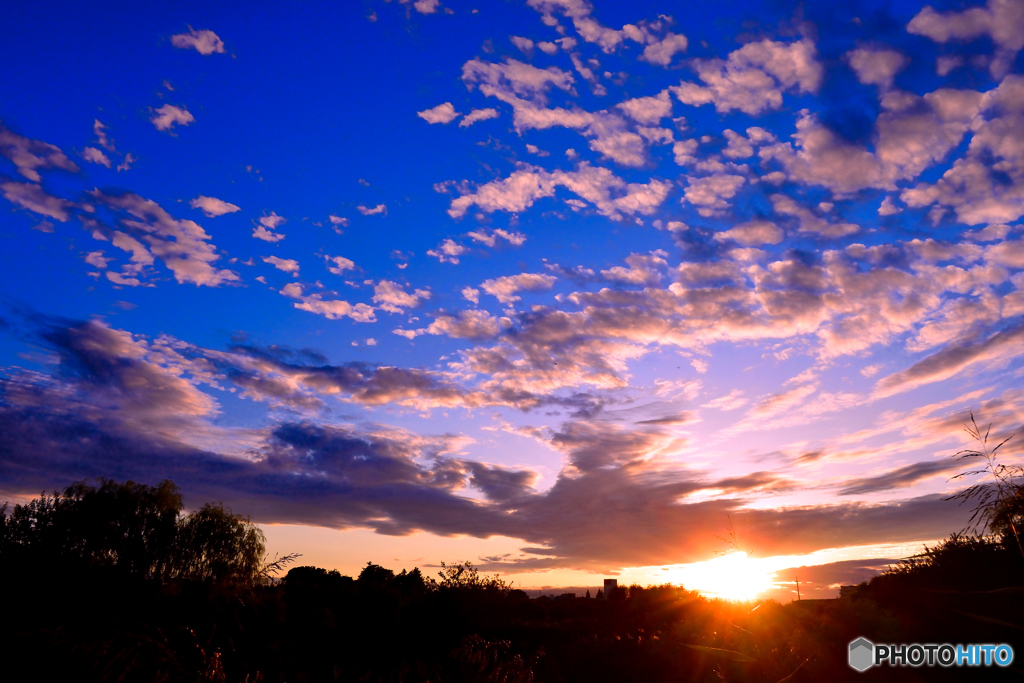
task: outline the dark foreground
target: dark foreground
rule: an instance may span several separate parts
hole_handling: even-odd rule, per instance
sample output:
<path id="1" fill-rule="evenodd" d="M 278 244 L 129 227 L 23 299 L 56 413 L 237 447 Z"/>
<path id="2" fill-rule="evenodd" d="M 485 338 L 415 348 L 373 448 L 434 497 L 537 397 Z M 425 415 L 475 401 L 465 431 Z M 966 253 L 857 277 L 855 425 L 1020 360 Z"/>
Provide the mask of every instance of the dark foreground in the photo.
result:
<path id="1" fill-rule="evenodd" d="M 863 585 L 857 595 L 841 599 L 782 605 L 772 602 L 742 604 L 711 601 L 676 586 L 620 589 L 605 599 L 531 599 L 495 578 L 482 577 L 469 564 L 445 568 L 435 580 L 415 570 L 397 573 L 370 563 L 356 579 L 312 567 L 296 567 L 275 583 L 252 524 L 213 505 L 183 517 L 174 486 L 165 490 L 108 482 L 98 489 L 86 487 L 0 516 L 0 580 L 5 631 L 0 646 L 4 672 L 35 672 L 19 680 L 108 681 L 414 681 L 515 683 L 529 681 L 746 681 L 772 683 L 810 681 L 983 681 L 1024 679 L 1024 562 L 1016 548 L 998 541 L 954 537 L 930 554 Z M 1010 643 L 1021 657 L 1009 668 L 873 668 L 860 675 L 847 665 L 847 644 L 861 635 L 876 643 Z"/>

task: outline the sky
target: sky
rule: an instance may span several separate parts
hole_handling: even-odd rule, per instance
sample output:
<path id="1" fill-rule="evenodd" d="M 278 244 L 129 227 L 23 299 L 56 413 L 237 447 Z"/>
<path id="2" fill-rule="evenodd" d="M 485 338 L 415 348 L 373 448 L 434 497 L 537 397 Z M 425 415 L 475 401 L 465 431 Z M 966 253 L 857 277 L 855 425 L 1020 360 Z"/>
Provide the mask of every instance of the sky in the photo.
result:
<path id="1" fill-rule="evenodd" d="M 368 560 L 396 569 L 469 560 L 524 587 L 596 586 L 612 575 L 622 582 L 699 584 L 739 550 L 770 574 L 774 595 L 788 600 L 800 573 L 805 596 L 831 594 L 964 527 L 971 510 L 952 501 L 971 412 L 1001 438 L 1024 421 L 1024 234 L 1024 0 L 971 3 L 710 3 L 434 0 L 268 3 L 73 3 L 42 0 L 0 8 L 0 265 L 0 496 L 14 503 L 88 477 L 177 482 L 189 507 L 216 500 L 262 525 L 271 553 L 301 552 L 301 561 L 355 575 Z M 1019 462 L 1021 440 L 1011 440 L 1002 457 Z"/>

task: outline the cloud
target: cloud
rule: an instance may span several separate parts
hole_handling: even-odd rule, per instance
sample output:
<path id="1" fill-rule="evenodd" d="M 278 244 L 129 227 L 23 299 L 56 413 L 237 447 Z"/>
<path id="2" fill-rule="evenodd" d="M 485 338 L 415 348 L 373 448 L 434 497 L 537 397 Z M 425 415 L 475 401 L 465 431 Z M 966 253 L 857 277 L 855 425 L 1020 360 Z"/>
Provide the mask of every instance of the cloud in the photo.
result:
<path id="1" fill-rule="evenodd" d="M 44 216 L 63 222 L 69 221 L 70 213 L 75 207 L 73 203 L 47 193 L 38 185 L 31 183 L 10 182 L 0 183 L 0 193 L 9 201 L 23 208 Z"/>
<path id="2" fill-rule="evenodd" d="M 459 113 L 455 111 L 454 107 L 450 102 L 446 102 L 432 108 L 417 112 L 417 116 L 432 124 L 440 123 L 445 124 L 449 123 L 459 116 Z"/>
<path id="3" fill-rule="evenodd" d="M 907 24 L 907 32 L 922 35 L 940 43 L 956 40 L 969 40 L 989 35 L 997 47 L 990 69 L 992 76 L 997 79 L 1002 78 L 1011 67 L 1015 57 L 1024 46 L 1024 3 L 1019 0 L 989 0 L 984 8 L 976 7 L 960 12 L 938 12 L 930 6 L 926 6 Z"/>
<path id="4" fill-rule="evenodd" d="M 918 462 L 876 475 L 848 480 L 840 491 L 838 495 L 861 495 L 911 486 L 920 481 L 963 467 L 962 463 L 946 459 L 941 460 Z"/>
<path id="5" fill-rule="evenodd" d="M 556 187 L 563 187 L 594 206 L 600 214 L 615 218 L 636 214 L 650 215 L 663 203 L 671 188 L 672 184 L 654 179 L 646 184 L 628 183 L 614 175 L 610 170 L 581 163 L 577 170 L 568 172 L 560 171 L 550 172 L 532 167 L 523 168 L 514 172 L 508 177 L 477 187 L 475 191 L 463 194 L 452 201 L 448 213 L 454 218 L 461 218 L 473 204 L 486 212 L 503 211 L 519 213 L 533 205 L 538 199 L 554 196 Z"/>
<path id="6" fill-rule="evenodd" d="M 294 276 L 298 276 L 300 267 L 298 261 L 289 259 L 284 259 L 274 256 L 269 256 L 262 259 L 265 263 L 273 265 L 277 269 L 290 274 Z"/>
<path id="7" fill-rule="evenodd" d="M 201 349 L 166 336 L 151 340 L 95 322 L 45 321 L 38 338 L 58 359 L 52 375 L 22 372 L 0 376 L 0 477 L 7 491 L 30 493 L 96 475 L 147 482 L 169 477 L 183 487 L 188 500 L 220 500 L 253 516 L 256 522 L 310 524 L 338 528 L 362 527 L 393 535 L 421 530 L 439 534 L 504 535 L 525 540 L 533 556 L 564 566 L 598 570 L 702 560 L 718 543 L 714 530 L 725 528 L 727 515 L 753 552 L 764 556 L 801 553 L 843 545 L 904 542 L 938 537 L 964 524 L 966 511 L 936 495 L 876 504 L 857 502 L 796 506 L 748 507 L 757 496 L 791 488 L 797 483 L 769 471 L 722 479 L 682 467 L 674 456 L 687 444 L 675 418 L 625 426 L 606 419 L 579 418 L 535 434 L 564 456 L 565 466 L 549 489 L 538 492 L 536 472 L 458 457 L 466 439 L 455 436 L 421 436 L 392 426 L 321 423 L 311 414 L 323 396 L 341 395 L 365 405 L 427 401 L 430 405 L 461 404 L 474 399 L 437 373 L 353 364 L 331 367 L 319 355 L 273 347 L 236 346 L 224 352 Z M 203 387 L 241 387 L 243 399 L 281 402 L 309 415 L 272 418 L 265 429 L 224 428 L 213 423 L 219 407 Z M 691 494 L 725 491 L 729 497 L 691 502 Z M 615 514 L 608 514 L 608 500 L 615 500 Z M 904 481 L 917 473 L 909 471 L 898 474 Z"/>
<path id="8" fill-rule="evenodd" d="M 107 268 L 109 263 L 112 259 L 104 256 L 104 251 L 95 251 L 93 252 L 89 252 L 84 259 L 86 263 L 102 270 Z"/>
<path id="9" fill-rule="evenodd" d="M 540 107 L 546 105 L 546 92 L 553 86 L 565 91 L 571 91 L 574 80 L 571 74 L 555 67 L 541 69 L 514 59 L 506 59 L 504 63 L 490 63 L 474 59 L 463 64 L 462 80 L 469 86 L 477 86 L 483 94 L 505 100 L 512 96 L 525 99 Z"/>
<path id="10" fill-rule="evenodd" d="M 44 168 L 59 168 L 74 173 L 79 172 L 79 167 L 73 162 L 56 146 L 41 141 L 28 139 L 17 134 L 0 125 L 0 155 L 10 160 L 21 175 L 30 180 L 38 183 L 42 180 L 37 169 Z"/>
<path id="11" fill-rule="evenodd" d="M 254 238 L 273 243 L 283 240 L 286 236 L 282 233 L 274 232 L 279 226 L 285 223 L 287 219 L 272 212 L 269 216 L 265 215 L 260 218 L 256 227 L 252 234 Z"/>
<path id="12" fill-rule="evenodd" d="M 800 231 L 815 233 L 823 237 L 838 238 L 854 234 L 860 230 L 859 226 L 849 223 L 831 223 L 827 220 L 816 215 L 809 209 L 799 204 L 787 195 L 775 194 L 770 196 L 776 213 L 786 216 L 791 216 L 799 219 Z"/>
<path id="13" fill-rule="evenodd" d="M 504 240 L 514 246 L 520 246 L 526 242 L 526 236 L 521 233 L 506 230 L 499 228 L 489 232 L 483 230 L 471 231 L 466 235 L 475 241 L 482 243 L 489 247 L 494 247 L 499 239 Z"/>
<path id="14" fill-rule="evenodd" d="M 624 111 L 633 119 L 639 123 L 650 126 L 658 125 L 662 119 L 672 116 L 672 103 L 667 89 L 655 96 L 634 98 L 620 103 L 617 106 Z"/>
<path id="15" fill-rule="evenodd" d="M 864 48 L 859 48 L 849 52 L 844 56 L 862 84 L 876 85 L 883 90 L 889 90 L 892 86 L 895 75 L 905 67 L 910 61 L 907 57 L 897 51 L 888 49 L 876 50 Z"/>
<path id="16" fill-rule="evenodd" d="M 759 153 L 762 161 L 777 160 L 790 179 L 810 185 L 824 186 L 839 194 L 847 194 L 866 188 L 895 189 L 897 181 L 914 178 L 944 157 L 959 144 L 984 104 L 982 93 L 968 90 L 939 89 L 922 97 L 902 92 L 891 93 L 882 103 L 884 109 L 875 122 L 873 152 L 862 146 L 845 141 L 807 112 L 803 111 L 797 122 L 796 143 L 779 143 L 763 147 Z M 903 195 L 913 194 L 908 189 Z"/>
<path id="17" fill-rule="evenodd" d="M 377 304 L 380 309 L 393 313 L 404 313 L 406 309 L 413 308 L 431 297 L 430 291 L 417 289 L 411 294 L 405 291 L 402 285 L 388 280 L 381 280 L 374 288 L 374 295 L 372 300 Z"/>
<path id="18" fill-rule="evenodd" d="M 190 32 L 186 33 L 173 35 L 170 40 L 172 45 L 177 48 L 184 49 L 194 49 L 203 55 L 210 55 L 216 53 L 225 53 L 224 43 L 212 30 L 195 30 L 190 28 Z"/>
<path id="19" fill-rule="evenodd" d="M 952 345 L 917 362 L 908 369 L 891 374 L 879 380 L 875 387 L 875 396 L 883 397 L 908 391 L 924 385 L 946 380 L 977 364 L 997 364 L 1005 362 L 1021 353 L 1024 340 L 1024 326 L 1019 325 L 1003 331 L 997 332 L 986 339 L 978 341 L 969 341 Z"/>
<path id="20" fill-rule="evenodd" d="M 511 304 L 522 299 L 515 293 L 523 291 L 537 292 L 550 289 L 558 279 L 554 276 L 534 273 L 522 273 L 517 275 L 505 276 L 484 281 L 480 286 L 482 290 L 495 297 L 503 304 Z"/>
<path id="21" fill-rule="evenodd" d="M 358 205 L 357 209 L 363 216 L 374 215 L 387 215 L 387 208 L 385 204 L 379 204 L 372 207 L 368 207 L 364 205 Z"/>
<path id="22" fill-rule="evenodd" d="M 427 255 L 437 258 L 440 262 L 456 264 L 460 262 L 460 256 L 470 250 L 466 247 L 456 243 L 451 239 L 447 238 L 436 248 L 427 251 Z"/>
<path id="23" fill-rule="evenodd" d="M 352 260 L 339 256 L 334 257 L 326 256 L 323 258 L 325 258 L 329 272 L 336 275 L 343 275 L 346 270 L 351 270 L 355 269 L 355 264 Z"/>
<path id="24" fill-rule="evenodd" d="M 218 269 L 213 265 L 220 257 L 206 232 L 193 221 L 175 219 L 155 202 L 130 193 L 117 196 L 94 190 L 88 194 L 96 201 L 123 215 L 117 223 L 123 231 L 104 230 L 115 246 L 132 252 L 132 260 L 144 265 L 155 257 L 161 259 L 179 283 L 189 283 L 214 287 L 239 280 L 238 274 L 226 269 Z"/>
<path id="25" fill-rule="evenodd" d="M 82 158 L 91 163 L 102 165 L 108 168 L 111 168 L 111 162 L 104 152 L 96 148 L 87 146 L 83 149 Z"/>
<path id="26" fill-rule="evenodd" d="M 557 20 L 553 15 L 559 12 L 571 20 L 578 33 L 585 41 L 599 45 L 605 53 L 611 53 L 627 40 L 646 46 L 639 58 L 650 63 L 662 66 L 669 66 L 674 55 L 687 49 L 688 43 L 686 36 L 669 32 L 659 37 L 667 18 L 662 18 L 654 22 L 637 22 L 637 24 L 626 24 L 619 30 L 605 27 L 592 16 L 593 6 L 585 0 L 528 0 L 528 5 L 542 13 L 545 23 L 557 26 Z"/>
<path id="27" fill-rule="evenodd" d="M 736 410 L 748 404 L 749 400 L 743 397 L 745 392 L 740 389 L 733 389 L 730 393 L 705 403 L 702 407 L 711 408 L 724 411 Z"/>
<path id="28" fill-rule="evenodd" d="M 974 133 L 966 154 L 960 158 L 934 183 L 925 182 L 901 191 L 900 198 L 913 208 L 935 205 L 954 209 L 958 220 L 968 225 L 987 223 L 1009 223 L 1024 215 L 1024 148 L 1013 132 L 1024 122 L 1024 77 L 1009 74 L 995 89 L 984 94 L 976 93 L 971 108 L 956 107 L 956 101 L 948 101 L 950 114 L 964 118 L 971 115 Z M 980 120 L 974 118 L 980 111 L 989 115 Z"/>
<path id="29" fill-rule="evenodd" d="M 451 338 L 478 341 L 493 339 L 499 334 L 502 328 L 500 321 L 485 311 L 473 310 L 464 310 L 454 315 L 448 314 L 440 314 L 435 319 L 424 331 L 430 334 L 447 336 Z"/>
<path id="30" fill-rule="evenodd" d="M 195 121 L 194 116 L 183 107 L 178 107 L 170 104 L 166 104 L 155 110 L 151 110 L 152 114 L 150 120 L 159 131 L 170 131 L 176 125 L 186 126 Z"/>
<path id="31" fill-rule="evenodd" d="M 500 115 L 497 110 L 492 108 L 485 108 L 481 109 L 475 109 L 463 117 L 459 124 L 459 127 L 467 127 L 477 122 L 490 119 L 496 118 Z"/>
<path id="32" fill-rule="evenodd" d="M 688 185 L 684 193 L 686 201 L 697 207 L 698 213 L 702 216 L 709 217 L 717 214 L 729 207 L 729 200 L 733 198 L 746 181 L 744 176 L 723 173 L 723 174 L 701 177 L 687 176 Z"/>
<path id="33" fill-rule="evenodd" d="M 355 322 L 368 323 L 376 321 L 373 307 L 362 303 L 352 304 L 347 301 L 341 300 L 324 299 L 322 294 L 303 295 L 302 288 L 298 283 L 290 283 L 280 290 L 282 295 L 299 300 L 298 303 L 293 304 L 295 308 L 324 316 L 328 319 L 333 320 L 349 317 Z"/>
<path id="34" fill-rule="evenodd" d="M 239 211 L 241 207 L 216 198 L 203 196 L 201 195 L 194 199 L 190 200 L 190 207 L 201 209 L 207 217 L 215 217 Z"/>
<path id="35" fill-rule="evenodd" d="M 662 250 L 657 250 L 648 255 L 634 254 L 626 257 L 625 261 L 629 267 L 616 266 L 601 271 L 601 276 L 606 280 L 623 284 L 643 286 L 651 286 L 656 285 L 662 280 L 662 272 L 668 267 L 665 258 L 668 254 Z"/>
<path id="36" fill-rule="evenodd" d="M 747 114 L 756 115 L 770 109 L 779 109 L 782 104 L 782 92 L 795 89 L 801 92 L 816 92 L 820 86 L 824 71 L 816 58 L 816 47 L 807 39 L 787 44 L 766 39 L 749 43 L 729 54 L 727 59 L 693 60 L 692 65 L 704 86 L 686 82 L 670 88 L 681 102 L 695 106 L 714 104 L 717 111 L 724 113 L 737 109 Z"/>
<path id="37" fill-rule="evenodd" d="M 94 119 L 93 129 L 95 137 L 100 145 L 109 151 L 113 152 L 116 151 L 114 143 L 106 134 L 106 130 L 107 126 L 100 122 L 98 119 Z"/>
<path id="38" fill-rule="evenodd" d="M 440 0 L 399 0 L 402 4 L 407 5 L 411 4 L 415 10 L 421 14 L 432 14 L 437 12 L 440 5 Z"/>
<path id="39" fill-rule="evenodd" d="M 784 235 L 781 229 L 774 223 L 764 220 L 756 220 L 738 225 L 728 230 L 715 233 L 714 238 L 718 240 L 733 240 L 744 246 L 758 246 L 766 244 L 779 244 L 783 239 Z"/>

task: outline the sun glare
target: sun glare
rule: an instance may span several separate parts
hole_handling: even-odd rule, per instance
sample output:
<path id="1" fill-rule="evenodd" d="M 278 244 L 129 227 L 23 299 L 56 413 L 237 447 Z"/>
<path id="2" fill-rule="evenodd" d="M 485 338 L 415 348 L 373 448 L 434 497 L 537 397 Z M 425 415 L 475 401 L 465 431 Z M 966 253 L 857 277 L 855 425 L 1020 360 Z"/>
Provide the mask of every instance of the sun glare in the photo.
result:
<path id="1" fill-rule="evenodd" d="M 773 587 L 774 572 L 761 560 L 748 557 L 747 553 L 741 551 L 732 553 L 714 559 L 681 567 L 674 572 L 673 578 L 687 588 L 694 589 L 707 596 L 739 601 L 753 599 Z"/>

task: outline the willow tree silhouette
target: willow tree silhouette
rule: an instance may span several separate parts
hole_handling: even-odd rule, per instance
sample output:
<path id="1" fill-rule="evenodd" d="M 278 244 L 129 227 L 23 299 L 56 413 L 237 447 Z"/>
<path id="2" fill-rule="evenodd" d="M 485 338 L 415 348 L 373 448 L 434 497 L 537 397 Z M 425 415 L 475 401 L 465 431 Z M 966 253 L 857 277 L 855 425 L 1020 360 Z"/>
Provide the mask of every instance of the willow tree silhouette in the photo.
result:
<path id="1" fill-rule="evenodd" d="M 261 577 L 266 543 L 262 531 L 245 516 L 235 514 L 218 504 L 208 504 L 189 514 L 183 514 L 182 496 L 176 484 L 166 479 L 157 486 L 101 479 L 94 485 L 79 481 L 63 490 L 14 507 L 8 516 L 6 504 L 0 508 L 0 562 L 34 571 L 44 568 L 72 571 L 105 569 L 139 578 L 163 581 L 179 580 L 218 584 L 252 584 Z"/>

